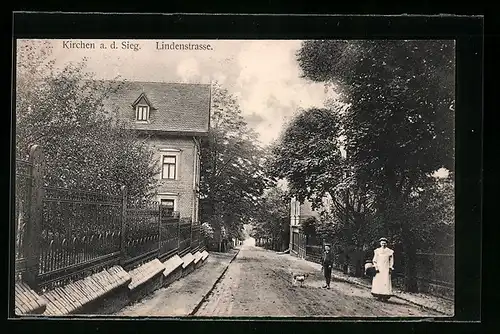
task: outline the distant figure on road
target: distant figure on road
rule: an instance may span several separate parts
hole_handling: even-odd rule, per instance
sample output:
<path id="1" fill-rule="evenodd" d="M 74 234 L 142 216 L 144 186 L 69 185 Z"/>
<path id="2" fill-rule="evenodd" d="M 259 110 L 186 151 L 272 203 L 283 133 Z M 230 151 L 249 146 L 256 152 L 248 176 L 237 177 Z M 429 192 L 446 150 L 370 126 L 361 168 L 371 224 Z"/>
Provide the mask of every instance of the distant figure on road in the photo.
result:
<path id="1" fill-rule="evenodd" d="M 379 241 L 380 243 L 380 247 L 374 250 L 374 256 L 372 261 L 376 271 L 376 274 L 372 282 L 372 295 L 376 297 L 377 299 L 385 301 L 389 299 L 392 295 L 392 288 L 391 275 L 393 270 L 394 260 L 394 250 L 387 248 L 387 239 L 382 237 Z"/>
<path id="2" fill-rule="evenodd" d="M 322 270 L 324 274 L 326 280 L 326 284 L 322 287 L 325 288 L 330 289 L 330 285 L 332 272 L 333 258 L 333 253 L 331 252 L 331 248 L 330 244 L 325 244 L 325 249 L 322 260 Z"/>

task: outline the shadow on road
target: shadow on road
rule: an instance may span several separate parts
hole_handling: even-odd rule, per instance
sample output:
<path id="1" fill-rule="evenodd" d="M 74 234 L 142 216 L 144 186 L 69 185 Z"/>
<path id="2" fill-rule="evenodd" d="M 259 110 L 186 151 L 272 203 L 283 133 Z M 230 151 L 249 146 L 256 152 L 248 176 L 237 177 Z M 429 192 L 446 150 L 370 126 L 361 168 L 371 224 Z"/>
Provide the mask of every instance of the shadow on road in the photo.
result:
<path id="1" fill-rule="evenodd" d="M 251 257 L 241 257 L 243 258 L 237 257 L 234 261 L 234 263 L 250 264 L 251 263 L 261 263 L 266 261 L 261 258 Z"/>

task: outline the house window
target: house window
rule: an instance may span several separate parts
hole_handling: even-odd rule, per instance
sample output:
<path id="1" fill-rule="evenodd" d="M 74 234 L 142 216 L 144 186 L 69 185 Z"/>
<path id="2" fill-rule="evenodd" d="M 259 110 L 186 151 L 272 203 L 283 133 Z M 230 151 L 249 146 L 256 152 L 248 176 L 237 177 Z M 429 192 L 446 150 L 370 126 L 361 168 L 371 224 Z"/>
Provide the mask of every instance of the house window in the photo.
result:
<path id="1" fill-rule="evenodd" d="M 148 121 L 149 119 L 149 106 L 137 106 L 136 111 L 136 120 L 139 121 Z"/>
<path id="2" fill-rule="evenodd" d="M 165 179 L 170 179 L 175 180 L 176 178 L 176 163 L 177 157 L 174 155 L 165 155 L 163 156 L 162 167 L 162 178 Z"/>
<path id="3" fill-rule="evenodd" d="M 174 212 L 175 206 L 175 200 L 171 199 L 162 199 L 161 198 L 160 203 L 165 210 L 168 214 L 172 214 Z"/>

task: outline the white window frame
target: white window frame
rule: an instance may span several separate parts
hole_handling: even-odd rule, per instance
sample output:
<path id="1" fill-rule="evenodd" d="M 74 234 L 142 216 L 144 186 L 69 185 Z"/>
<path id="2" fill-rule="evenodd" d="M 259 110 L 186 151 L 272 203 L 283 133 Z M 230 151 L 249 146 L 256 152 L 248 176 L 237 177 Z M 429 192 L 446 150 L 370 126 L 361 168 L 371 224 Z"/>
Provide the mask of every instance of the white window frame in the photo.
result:
<path id="1" fill-rule="evenodd" d="M 145 104 L 138 104 L 135 109 L 136 109 L 136 122 L 145 123 L 149 122 L 150 106 Z M 145 119 L 139 119 L 139 110 L 143 108 L 145 108 L 145 112 L 146 116 Z"/>
<path id="2" fill-rule="evenodd" d="M 173 200 L 174 202 L 174 211 L 178 212 L 178 196 L 177 194 L 167 193 L 159 193 L 157 196 L 158 203 L 161 204 L 161 200 Z"/>
<path id="3" fill-rule="evenodd" d="M 298 226 L 300 221 L 300 203 L 294 196 L 291 201 L 292 216 L 291 217 L 292 222 L 292 226 Z"/>
<path id="4" fill-rule="evenodd" d="M 178 157 L 175 155 L 164 154 L 162 155 L 161 164 L 161 178 L 164 180 L 177 180 L 178 178 L 178 171 L 177 167 L 178 163 Z M 166 170 L 164 168 L 166 164 L 164 159 L 168 157 L 169 158 L 174 158 L 174 163 L 169 162 L 168 165 L 174 167 L 173 173 L 173 177 L 171 177 L 170 172 L 169 170 L 168 175 L 165 175 L 164 171 Z"/>
<path id="5" fill-rule="evenodd" d="M 178 149 L 176 149 L 160 148 L 160 166 L 161 170 L 160 175 L 161 180 L 168 180 L 172 181 L 181 179 L 180 178 L 180 168 L 179 170 L 180 163 L 181 151 Z M 164 178 L 163 173 L 163 165 L 164 157 L 166 157 L 167 156 L 175 156 L 175 175 L 174 179 L 166 178 Z"/>

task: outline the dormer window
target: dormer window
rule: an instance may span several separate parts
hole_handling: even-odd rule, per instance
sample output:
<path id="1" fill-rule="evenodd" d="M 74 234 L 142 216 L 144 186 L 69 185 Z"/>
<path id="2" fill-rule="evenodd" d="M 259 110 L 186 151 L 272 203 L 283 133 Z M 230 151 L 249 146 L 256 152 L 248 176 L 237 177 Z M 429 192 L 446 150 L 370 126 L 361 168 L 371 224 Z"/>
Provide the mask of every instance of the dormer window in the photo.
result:
<path id="1" fill-rule="evenodd" d="M 137 105 L 136 108 L 136 121 L 141 121 L 145 122 L 149 121 L 149 113 L 150 107 L 146 105 Z"/>
<path id="2" fill-rule="evenodd" d="M 149 122 L 150 120 L 150 111 L 152 107 L 150 102 L 144 93 L 142 93 L 136 100 L 132 105 L 134 107 L 135 111 L 135 118 L 136 122 Z"/>

